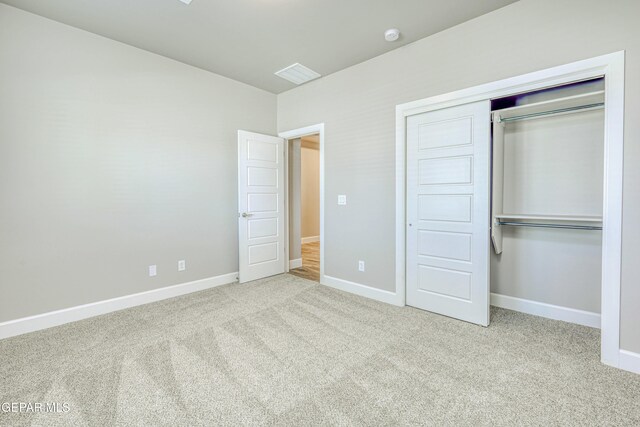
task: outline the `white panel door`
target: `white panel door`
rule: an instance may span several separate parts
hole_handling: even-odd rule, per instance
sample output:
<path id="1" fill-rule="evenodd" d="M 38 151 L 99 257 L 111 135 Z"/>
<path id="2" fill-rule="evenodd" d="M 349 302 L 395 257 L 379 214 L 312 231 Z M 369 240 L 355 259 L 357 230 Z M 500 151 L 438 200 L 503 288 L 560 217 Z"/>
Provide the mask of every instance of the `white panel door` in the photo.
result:
<path id="1" fill-rule="evenodd" d="M 407 263 L 406 267 L 407 287 L 406 301 L 408 305 L 485 326 L 489 324 L 489 248 L 490 206 L 489 201 L 490 101 L 476 103 L 429 112 L 409 117 L 407 121 Z"/>
<path id="2" fill-rule="evenodd" d="M 284 241 L 284 142 L 282 138 L 242 131 L 238 131 L 238 197 L 239 211 L 238 217 L 239 237 L 239 279 L 241 283 L 285 272 Z"/>

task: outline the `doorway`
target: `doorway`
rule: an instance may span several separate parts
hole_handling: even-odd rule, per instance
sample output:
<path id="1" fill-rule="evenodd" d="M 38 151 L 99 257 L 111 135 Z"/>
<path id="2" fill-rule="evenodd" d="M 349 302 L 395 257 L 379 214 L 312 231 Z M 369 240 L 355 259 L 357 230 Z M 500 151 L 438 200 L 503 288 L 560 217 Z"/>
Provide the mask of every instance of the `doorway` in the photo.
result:
<path id="1" fill-rule="evenodd" d="M 319 264 L 320 260 L 320 218 L 319 153 L 319 134 L 314 134 L 288 141 L 288 182 L 289 202 L 288 206 L 289 220 L 289 261 L 290 273 L 303 278 L 319 282 L 320 276 Z"/>
<path id="2" fill-rule="evenodd" d="M 287 247 L 286 255 L 288 272 L 299 277 L 317 282 L 322 282 L 323 274 L 324 245 L 323 238 L 323 163 L 323 136 L 324 126 L 321 124 L 282 133 L 278 136 L 285 138 L 286 192 L 286 222 L 285 226 Z"/>

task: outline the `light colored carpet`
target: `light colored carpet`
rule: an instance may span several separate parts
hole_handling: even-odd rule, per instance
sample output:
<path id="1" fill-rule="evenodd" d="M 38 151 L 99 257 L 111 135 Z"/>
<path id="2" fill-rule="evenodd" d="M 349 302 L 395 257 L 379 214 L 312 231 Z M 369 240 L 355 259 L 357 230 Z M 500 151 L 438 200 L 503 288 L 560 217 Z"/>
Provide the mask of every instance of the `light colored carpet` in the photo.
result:
<path id="1" fill-rule="evenodd" d="M 7 425 L 311 425 L 640 425 L 640 376 L 603 366 L 598 361 L 599 331 L 494 308 L 491 327 L 483 328 L 408 307 L 399 308 L 348 294 L 288 274 L 241 285 L 233 284 L 10 339 L 0 341 L 0 402 L 66 402 L 71 406 L 68 414 L 0 414 L 0 424 Z"/>

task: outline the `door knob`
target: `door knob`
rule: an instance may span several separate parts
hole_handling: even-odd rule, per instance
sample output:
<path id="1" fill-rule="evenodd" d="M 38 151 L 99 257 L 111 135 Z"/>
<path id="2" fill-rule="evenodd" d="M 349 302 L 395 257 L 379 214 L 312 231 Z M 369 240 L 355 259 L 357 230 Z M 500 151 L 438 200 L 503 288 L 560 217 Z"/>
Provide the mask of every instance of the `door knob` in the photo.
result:
<path id="1" fill-rule="evenodd" d="M 248 213 L 244 212 L 243 214 L 242 212 L 242 217 L 245 218 L 253 216 L 253 214 Z"/>

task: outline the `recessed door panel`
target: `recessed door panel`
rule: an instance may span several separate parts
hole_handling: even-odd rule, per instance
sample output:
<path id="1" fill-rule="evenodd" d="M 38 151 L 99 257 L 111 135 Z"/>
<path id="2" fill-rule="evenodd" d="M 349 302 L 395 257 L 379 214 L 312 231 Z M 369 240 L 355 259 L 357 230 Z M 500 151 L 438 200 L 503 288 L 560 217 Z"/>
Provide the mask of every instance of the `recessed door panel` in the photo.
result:
<path id="1" fill-rule="evenodd" d="M 277 212 L 278 208 L 278 193 L 262 194 L 264 193 L 252 194 L 251 193 L 247 195 L 247 202 L 248 212 L 252 214 L 258 213 Z"/>
<path id="2" fill-rule="evenodd" d="M 472 117 L 462 117 L 460 118 L 431 122 L 420 125 L 418 129 L 419 135 L 419 150 L 442 148 L 459 146 L 472 144 L 473 140 L 472 135 Z"/>
<path id="3" fill-rule="evenodd" d="M 271 243 L 261 244 L 257 245 L 253 245 L 249 247 L 249 266 L 277 260 L 279 254 L 277 241 Z"/>
<path id="4" fill-rule="evenodd" d="M 278 168 L 253 167 L 247 168 L 248 174 L 247 182 L 249 186 L 260 187 L 276 187 L 278 182 Z"/>
<path id="5" fill-rule="evenodd" d="M 441 195 L 423 194 L 418 196 L 418 208 L 417 217 L 419 220 L 430 221 L 467 222 L 472 221 L 472 195 Z"/>
<path id="6" fill-rule="evenodd" d="M 271 163 L 278 164 L 278 146 L 272 143 L 259 140 L 248 140 L 247 142 L 246 159 L 250 161 L 262 161 Z"/>
<path id="7" fill-rule="evenodd" d="M 278 218 L 267 218 L 265 219 L 250 219 L 248 222 L 248 239 L 254 239 L 268 237 L 277 237 L 278 233 Z"/>
<path id="8" fill-rule="evenodd" d="M 472 184 L 472 158 L 468 156 L 463 157 L 454 157 L 427 159 L 419 160 L 419 181 L 420 185 L 446 184 Z"/>
<path id="9" fill-rule="evenodd" d="M 418 255 L 449 259 L 460 261 L 471 261 L 471 257 L 472 249 L 471 245 L 473 236 L 469 233 L 459 233 L 424 230 L 418 230 Z"/>
<path id="10" fill-rule="evenodd" d="M 420 291 L 424 291 L 447 297 L 451 297 L 466 300 L 470 300 L 471 282 L 471 272 L 466 272 L 434 267 L 426 265 L 420 265 L 418 273 L 418 287 Z"/>

